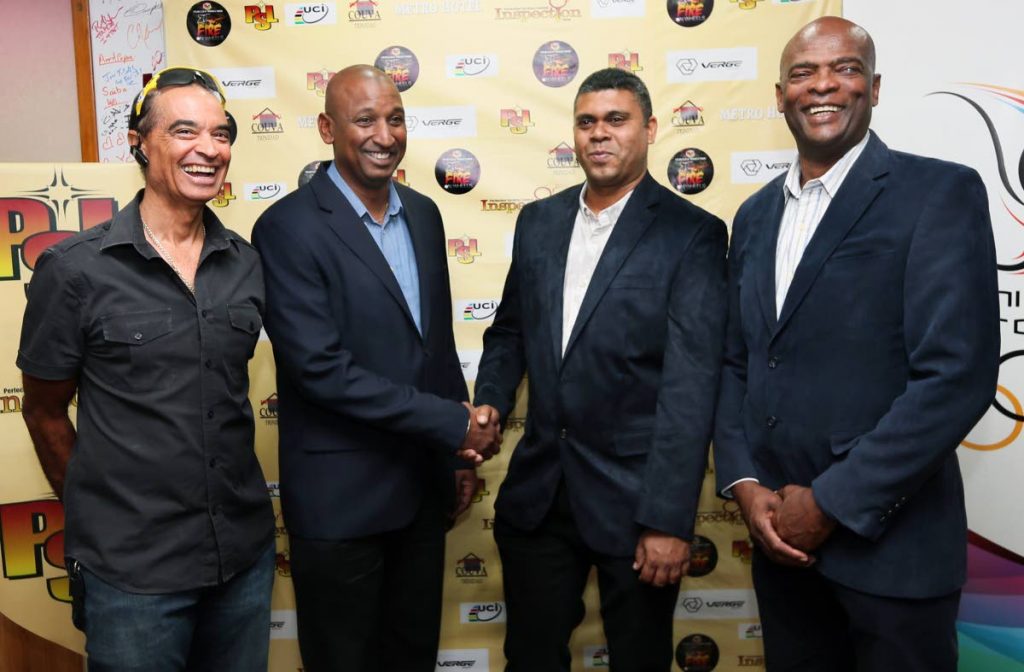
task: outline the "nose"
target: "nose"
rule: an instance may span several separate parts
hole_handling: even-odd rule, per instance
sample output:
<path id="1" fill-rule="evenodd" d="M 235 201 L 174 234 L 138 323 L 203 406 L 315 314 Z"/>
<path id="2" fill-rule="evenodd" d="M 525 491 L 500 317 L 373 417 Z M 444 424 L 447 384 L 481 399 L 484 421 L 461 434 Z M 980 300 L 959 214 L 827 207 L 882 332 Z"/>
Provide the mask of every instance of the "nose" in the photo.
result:
<path id="1" fill-rule="evenodd" d="M 835 73 L 829 68 L 821 68 L 815 75 L 811 82 L 810 91 L 817 93 L 828 93 L 833 91 L 838 88 L 838 80 Z"/>
<path id="2" fill-rule="evenodd" d="M 590 137 L 592 141 L 600 141 L 608 138 L 610 134 L 608 131 L 609 126 L 603 120 L 597 120 L 594 124 L 591 130 Z"/>
<path id="3" fill-rule="evenodd" d="M 199 133 L 195 147 L 196 151 L 205 158 L 213 158 L 217 156 L 218 152 L 218 142 L 211 133 L 206 132 Z"/>
<path id="4" fill-rule="evenodd" d="M 387 119 L 379 119 L 375 125 L 373 131 L 373 138 L 376 144 L 382 147 L 390 147 L 395 141 L 392 128 Z"/>

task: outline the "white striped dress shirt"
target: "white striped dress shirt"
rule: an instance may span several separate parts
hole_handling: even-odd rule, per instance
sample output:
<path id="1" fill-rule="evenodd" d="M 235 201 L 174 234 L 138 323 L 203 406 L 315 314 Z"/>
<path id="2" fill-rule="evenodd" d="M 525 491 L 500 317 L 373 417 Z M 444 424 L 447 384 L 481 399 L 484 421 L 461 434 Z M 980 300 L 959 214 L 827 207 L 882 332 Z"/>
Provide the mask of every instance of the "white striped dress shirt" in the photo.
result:
<path id="1" fill-rule="evenodd" d="M 777 317 L 781 315 L 783 304 L 797 268 L 807 246 L 829 206 L 853 165 L 867 144 L 870 134 L 866 134 L 862 141 L 852 148 L 822 176 L 800 185 L 801 176 L 799 159 L 795 160 L 790 167 L 783 185 L 785 204 L 777 242 L 775 270 L 776 302 Z"/>

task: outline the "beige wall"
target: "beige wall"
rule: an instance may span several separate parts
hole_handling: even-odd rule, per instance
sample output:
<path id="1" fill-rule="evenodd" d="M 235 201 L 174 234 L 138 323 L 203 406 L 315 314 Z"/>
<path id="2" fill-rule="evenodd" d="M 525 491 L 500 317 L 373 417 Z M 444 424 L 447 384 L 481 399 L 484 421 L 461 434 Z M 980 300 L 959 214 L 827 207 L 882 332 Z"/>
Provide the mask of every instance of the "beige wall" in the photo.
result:
<path id="1" fill-rule="evenodd" d="M 0 125 L 4 135 L 0 143 L 0 162 L 48 161 L 61 162 L 76 162 L 81 160 L 79 125 L 74 63 L 71 0 L 0 0 L 0 97 Z"/>

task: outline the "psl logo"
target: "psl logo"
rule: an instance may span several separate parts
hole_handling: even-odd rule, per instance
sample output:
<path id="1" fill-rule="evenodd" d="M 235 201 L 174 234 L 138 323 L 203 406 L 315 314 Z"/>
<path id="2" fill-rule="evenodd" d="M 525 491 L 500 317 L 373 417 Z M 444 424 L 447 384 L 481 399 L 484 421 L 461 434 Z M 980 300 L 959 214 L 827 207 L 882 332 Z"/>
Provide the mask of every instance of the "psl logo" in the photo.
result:
<path id="1" fill-rule="evenodd" d="M 231 201 L 236 199 L 236 197 L 232 191 L 232 184 L 229 182 L 225 182 L 215 198 L 210 201 L 210 204 L 216 207 L 227 207 Z"/>
<path id="2" fill-rule="evenodd" d="M 335 73 L 326 69 L 318 72 L 311 72 L 307 73 L 307 81 L 306 85 L 307 91 L 314 91 L 318 97 L 325 97 L 326 86 L 329 80 Z"/>
<path id="3" fill-rule="evenodd" d="M 406 171 L 404 168 L 400 168 L 395 171 L 395 173 L 392 179 L 396 182 L 401 184 L 405 186 L 409 186 L 406 175 Z"/>
<path id="4" fill-rule="evenodd" d="M 40 256 L 46 248 L 67 238 L 79 231 L 87 229 L 111 219 L 118 208 L 116 200 L 93 191 L 69 185 L 63 174 L 55 171 L 51 183 L 41 188 L 28 191 L 24 197 L 0 198 L 0 221 L 7 225 L 0 227 L 0 281 L 20 279 L 23 266 L 33 271 Z M 58 222 L 67 225 L 77 209 L 78 225 L 75 229 L 58 228 Z"/>
<path id="5" fill-rule="evenodd" d="M 270 30 L 272 24 L 278 22 L 274 15 L 274 7 L 261 2 L 257 5 L 247 5 L 244 7 L 245 15 L 245 23 L 254 25 L 257 30 L 262 31 Z"/>
<path id="6" fill-rule="evenodd" d="M 472 499 L 472 503 L 480 503 L 485 496 L 489 496 L 490 492 L 486 488 L 486 483 L 485 479 L 478 479 L 478 486 L 476 491 Z"/>
<path id="7" fill-rule="evenodd" d="M 461 264 L 469 264 L 473 263 L 476 257 L 482 255 L 478 250 L 478 241 L 465 235 L 462 238 L 448 239 L 448 256 L 453 257 Z"/>
<path id="8" fill-rule="evenodd" d="M 745 10 L 749 10 L 753 9 L 757 7 L 757 3 L 762 0 L 730 0 L 730 2 L 735 3 L 741 9 Z"/>
<path id="9" fill-rule="evenodd" d="M 44 572 L 44 562 L 51 567 L 64 570 L 64 512 L 61 503 L 56 500 L 38 500 L 0 505 L 0 556 L 2 560 L 4 578 L 14 580 L 43 577 Z M 71 602 L 67 576 L 46 579 L 47 589 L 52 599 L 64 602 Z"/>
<path id="10" fill-rule="evenodd" d="M 531 119 L 530 111 L 526 109 L 517 107 L 513 108 L 500 109 L 500 127 L 507 128 L 514 134 L 520 135 L 526 133 L 529 127 L 534 125 Z"/>
<path id="11" fill-rule="evenodd" d="M 608 67 L 629 71 L 634 73 L 644 69 L 639 63 L 639 54 L 626 50 L 619 53 L 610 53 L 608 56 Z"/>

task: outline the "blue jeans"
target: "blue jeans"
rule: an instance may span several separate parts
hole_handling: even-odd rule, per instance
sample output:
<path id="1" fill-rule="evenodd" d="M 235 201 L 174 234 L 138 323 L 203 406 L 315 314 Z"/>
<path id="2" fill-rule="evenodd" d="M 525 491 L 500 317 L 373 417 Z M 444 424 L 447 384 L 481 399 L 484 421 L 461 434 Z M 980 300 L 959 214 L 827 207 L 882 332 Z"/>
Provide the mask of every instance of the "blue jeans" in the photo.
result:
<path id="1" fill-rule="evenodd" d="M 268 660 L 271 592 L 274 575 L 275 548 L 273 541 L 253 566 L 221 585 L 167 594 L 139 594 L 126 592 L 107 584 L 83 567 L 81 573 L 84 584 L 83 616 L 89 672 L 174 672 L 207 670 L 221 672 L 253 672 L 266 670 Z"/>

